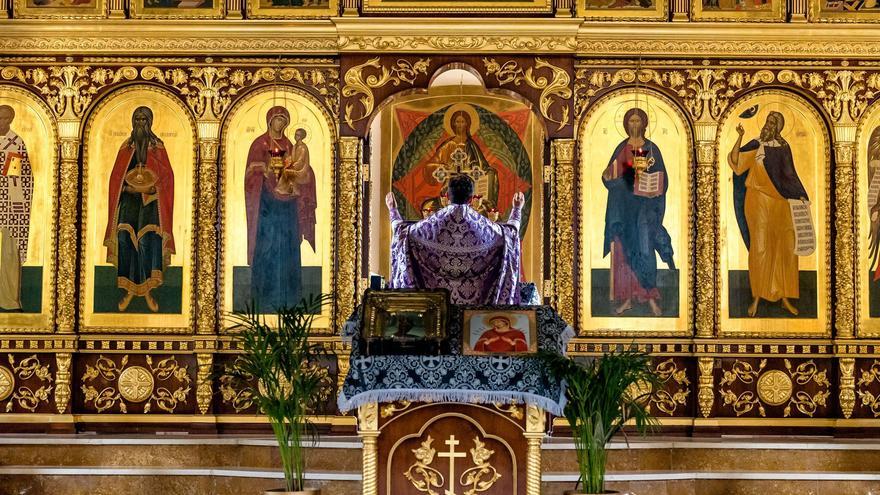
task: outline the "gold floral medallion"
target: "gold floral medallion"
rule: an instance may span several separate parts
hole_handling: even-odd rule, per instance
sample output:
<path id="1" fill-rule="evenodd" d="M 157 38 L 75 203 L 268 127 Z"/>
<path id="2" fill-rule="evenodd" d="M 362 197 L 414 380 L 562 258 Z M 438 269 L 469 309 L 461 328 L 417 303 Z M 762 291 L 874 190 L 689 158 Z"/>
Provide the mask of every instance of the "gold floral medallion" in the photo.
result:
<path id="1" fill-rule="evenodd" d="M 761 375 L 757 382 L 757 390 L 760 399 L 769 405 L 776 406 L 783 404 L 791 398 L 793 387 L 791 379 L 786 373 L 780 370 L 770 370 Z"/>
<path id="2" fill-rule="evenodd" d="M 118 384 L 119 392 L 124 399 L 134 403 L 143 402 L 151 397 L 154 387 L 154 378 L 150 372 L 146 368 L 139 366 L 131 366 L 122 371 L 119 377 Z"/>
<path id="3" fill-rule="evenodd" d="M 14 376 L 12 372 L 6 367 L 0 366 L 0 402 L 6 399 L 12 394 L 14 387 Z"/>

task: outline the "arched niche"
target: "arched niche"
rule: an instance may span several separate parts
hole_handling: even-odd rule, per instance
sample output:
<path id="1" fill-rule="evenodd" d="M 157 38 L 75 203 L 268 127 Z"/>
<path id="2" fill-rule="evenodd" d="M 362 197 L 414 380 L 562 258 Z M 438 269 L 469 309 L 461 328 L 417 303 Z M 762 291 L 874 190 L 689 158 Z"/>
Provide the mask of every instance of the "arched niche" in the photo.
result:
<path id="1" fill-rule="evenodd" d="M 299 276 L 301 296 L 334 292 L 335 212 L 335 165 L 334 148 L 336 133 L 331 124 L 332 120 L 324 107 L 306 92 L 292 86 L 274 86 L 257 89 L 243 96 L 231 109 L 224 122 L 221 135 L 222 153 L 220 200 L 222 227 L 220 253 L 220 313 L 245 310 L 253 303 L 260 305 L 259 312 L 272 314 L 276 311 L 257 300 L 267 291 L 254 290 L 253 271 L 255 263 L 264 262 L 264 267 L 257 267 L 258 273 L 267 276 L 275 273 L 288 282 Z M 254 223 L 253 232 L 249 232 L 249 224 L 260 217 L 261 185 L 253 183 L 257 167 L 262 163 L 268 168 L 264 151 L 275 142 L 268 135 L 268 114 L 276 108 L 282 108 L 288 113 L 290 120 L 277 144 L 282 151 L 296 146 L 296 130 L 303 129 L 306 135 L 302 140 L 309 157 L 308 163 L 314 176 L 315 200 L 313 222 L 305 213 L 304 200 L 297 199 L 296 213 L 303 218 L 294 225 L 277 218 L 279 203 L 272 207 L 277 223 L 270 225 Z M 327 304 L 322 315 L 315 320 L 315 329 L 330 329 L 332 308 Z M 282 287 L 267 288 L 270 296 L 284 299 L 278 294 Z M 303 231 L 309 223 L 314 231 L 313 239 Z M 288 204 L 294 196 L 287 193 L 279 193 Z M 268 195 L 272 189 L 268 183 L 261 183 Z M 297 298 L 288 302 L 290 306 L 299 302 Z M 253 208 L 253 215 L 249 219 L 248 208 Z M 292 238 L 295 229 L 298 233 L 297 239 Z M 275 258 L 267 267 L 266 260 Z"/>
<path id="2" fill-rule="evenodd" d="M 0 168 L 5 170 L 0 183 L 0 209 L 3 213 L 0 226 L 5 232 L 0 235 L 0 275 L 5 281 L 0 297 L 0 331 L 29 332 L 50 332 L 53 327 L 55 302 L 55 263 L 58 190 L 58 136 L 56 123 L 48 106 L 32 92 L 10 85 L 0 85 L 0 106 L 10 106 L 14 112 L 9 132 L 0 136 Z M 10 285 L 9 280 L 18 281 Z"/>
<path id="3" fill-rule="evenodd" d="M 191 331 L 194 314 L 195 252 L 194 248 L 195 216 L 197 197 L 197 143 L 194 118 L 182 102 L 171 93 L 155 86 L 133 85 L 112 92 L 95 105 L 84 125 L 83 187 L 81 229 L 80 326 L 82 332 L 115 332 L 187 333 Z M 158 203 L 160 228 L 148 227 L 120 226 L 119 206 L 126 182 L 122 177 L 132 162 L 121 163 L 123 175 L 112 174 L 119 160 L 126 162 L 125 156 L 137 156 L 127 144 L 133 129 L 133 114 L 138 107 L 148 107 L 153 113 L 152 131 L 162 144 L 151 146 L 147 156 L 147 165 L 160 159 L 162 148 L 167 156 L 170 173 L 164 167 L 156 183 L 156 195 L 148 193 L 138 200 L 143 204 Z M 127 279 L 119 271 L 119 232 L 129 232 L 129 241 L 138 243 L 140 251 L 147 251 L 145 237 L 156 232 L 161 238 L 161 249 L 150 250 L 151 256 L 161 256 L 161 270 L 149 269 L 144 281 Z M 123 310 L 122 300 L 128 292 L 134 295 Z M 155 310 L 147 302 L 147 290 L 156 303 Z"/>
<path id="4" fill-rule="evenodd" d="M 719 335 L 763 337 L 830 336 L 830 217 L 828 201 L 831 168 L 828 131 L 822 117 L 811 104 L 799 96 L 782 90 L 768 89 L 750 93 L 733 102 L 722 118 L 718 131 L 718 169 L 717 294 Z M 794 169 L 806 192 L 816 241 L 812 254 L 795 257 L 797 274 L 790 265 L 796 238 L 791 210 L 765 168 L 753 164 L 747 175 L 735 174 L 727 159 L 737 140 L 737 127 L 742 125 L 744 132 L 741 149 L 746 149 L 752 140 L 758 140 L 771 112 L 783 114 L 784 124 L 781 135 L 790 148 Z M 758 206 L 749 207 L 750 194 L 756 206 L 759 200 L 773 206 L 772 222 L 759 219 L 770 207 Z M 771 253 L 783 253 L 783 262 L 761 261 L 758 257 Z M 756 293 L 762 298 L 753 317 L 748 313 Z M 783 306 L 781 297 L 785 294 L 798 314 L 794 314 Z M 743 205 L 738 219 L 735 199 Z M 778 248 L 777 242 L 787 242 L 787 249 Z M 764 225 L 752 233 L 749 222 L 754 226 Z M 754 149 L 756 163 L 761 152 Z M 771 170 L 781 170 L 775 162 Z M 746 247 L 746 229 L 750 242 Z M 784 275 L 773 275 L 773 269 Z"/>
<path id="5" fill-rule="evenodd" d="M 613 92 L 598 100 L 583 118 L 579 128 L 580 163 L 578 210 L 580 284 L 578 300 L 580 333 L 598 335 L 685 335 L 690 333 L 693 279 L 693 176 L 692 135 L 686 116 L 675 103 L 661 94 L 643 89 L 631 88 Z M 634 149 L 645 151 L 645 158 L 653 161 L 645 176 L 659 181 L 656 193 L 635 186 L 634 166 L 625 118 L 631 116 L 630 109 L 637 109 L 647 115 L 648 123 L 644 133 L 645 144 Z M 661 244 L 654 239 L 667 235 L 673 264 L 668 264 L 653 246 Z M 629 260 L 639 253 L 654 259 L 642 261 L 641 269 Z M 647 299 L 652 299 L 660 311 L 658 315 Z"/>
<path id="6" fill-rule="evenodd" d="M 383 102 L 370 124 L 368 139 L 369 143 L 370 191 L 368 196 L 369 224 L 364 245 L 367 250 L 369 272 L 389 277 L 391 226 L 384 198 L 388 192 L 395 192 L 402 215 L 408 220 L 418 220 L 428 210 L 435 211 L 441 207 L 442 180 L 438 180 L 434 173 L 440 163 L 449 161 L 439 150 L 454 134 L 452 116 L 461 111 L 470 123 L 468 134 L 498 179 L 497 193 L 477 179 L 477 193 L 488 198 L 486 210 L 497 209 L 499 221 L 506 221 L 514 192 L 524 192 L 527 197 L 521 233 L 523 251 L 523 269 L 525 281 L 543 281 L 544 263 L 544 248 L 543 241 L 546 224 L 544 213 L 545 189 L 543 180 L 544 148 L 546 132 L 542 120 L 527 101 L 515 94 L 504 91 L 490 91 L 480 85 L 462 83 L 475 80 L 468 75 L 461 78 L 462 84 L 438 84 L 423 90 L 412 90 L 400 93 Z M 455 76 L 444 78 L 441 73 L 433 78 L 434 82 L 455 82 Z M 457 66 L 451 70 L 467 70 Z"/>

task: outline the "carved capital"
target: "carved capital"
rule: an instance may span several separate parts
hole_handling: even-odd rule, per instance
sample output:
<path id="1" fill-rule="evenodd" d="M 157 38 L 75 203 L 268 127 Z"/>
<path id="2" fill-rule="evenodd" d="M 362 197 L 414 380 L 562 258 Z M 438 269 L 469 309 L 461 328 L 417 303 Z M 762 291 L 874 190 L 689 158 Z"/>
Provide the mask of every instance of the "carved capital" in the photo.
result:
<path id="1" fill-rule="evenodd" d="M 378 432 L 378 420 L 379 418 L 378 403 L 374 402 L 371 402 L 358 407 L 358 427 L 359 433 Z"/>
<path id="2" fill-rule="evenodd" d="M 696 151 L 697 163 L 699 167 L 714 167 L 715 159 L 715 146 L 714 142 L 698 142 L 697 144 Z"/>
<path id="3" fill-rule="evenodd" d="M 839 382 L 840 391 L 839 394 L 839 403 L 843 416 L 848 419 L 850 418 L 854 409 L 856 399 L 855 392 L 855 383 L 854 372 L 855 358 L 841 358 L 839 362 L 840 375 Z"/>
<path id="4" fill-rule="evenodd" d="M 707 419 L 711 414 L 714 402 L 714 378 L 713 374 L 714 358 L 710 357 L 700 357 L 698 360 L 699 375 L 698 394 L 698 402 L 701 414 Z"/>
<path id="5" fill-rule="evenodd" d="M 68 353 L 60 353 L 56 355 L 56 364 L 57 368 L 55 390 L 55 402 L 56 408 L 59 414 L 66 414 L 71 394 L 71 368 L 72 354 Z"/>
<path id="6" fill-rule="evenodd" d="M 836 167 L 850 167 L 853 165 L 854 145 L 856 143 L 850 142 L 839 142 L 834 145 Z"/>
<path id="7" fill-rule="evenodd" d="M 576 146 L 576 140 L 572 139 L 555 139 L 553 142 L 554 150 L 557 163 L 564 164 L 573 164 Z"/>

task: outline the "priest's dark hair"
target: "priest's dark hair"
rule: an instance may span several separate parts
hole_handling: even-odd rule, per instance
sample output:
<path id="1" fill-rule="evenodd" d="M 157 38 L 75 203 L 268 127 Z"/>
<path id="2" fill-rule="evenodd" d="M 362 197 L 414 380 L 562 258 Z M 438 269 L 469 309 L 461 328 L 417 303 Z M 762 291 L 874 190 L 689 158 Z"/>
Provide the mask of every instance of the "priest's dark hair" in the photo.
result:
<path id="1" fill-rule="evenodd" d="M 448 185 L 448 199 L 454 204 L 467 204 L 473 195 L 474 191 L 474 182 L 467 174 L 457 174 L 450 179 Z"/>

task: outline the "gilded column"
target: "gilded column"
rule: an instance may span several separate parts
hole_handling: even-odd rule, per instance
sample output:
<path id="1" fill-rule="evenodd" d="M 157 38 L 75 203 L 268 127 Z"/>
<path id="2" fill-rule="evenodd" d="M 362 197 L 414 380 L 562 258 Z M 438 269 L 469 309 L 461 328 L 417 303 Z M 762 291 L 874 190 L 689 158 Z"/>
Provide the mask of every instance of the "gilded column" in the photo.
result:
<path id="1" fill-rule="evenodd" d="M 555 160 L 551 183 L 551 223 L 554 227 L 555 245 L 553 256 L 555 260 L 551 269 L 554 282 L 554 292 L 552 301 L 563 320 L 573 325 L 575 321 L 575 304 L 574 283 L 575 255 L 576 251 L 574 229 L 574 201 L 576 193 L 574 171 L 574 160 L 576 143 L 575 139 L 557 139 L 552 142 Z"/>
<path id="2" fill-rule="evenodd" d="M 851 416 L 856 402 L 854 370 L 855 358 L 841 358 L 839 363 L 840 371 L 839 388 L 840 386 L 839 398 L 839 402 L 842 414 L 848 420 Z"/>
<path id="3" fill-rule="evenodd" d="M 717 207 L 716 200 L 716 154 L 715 139 L 717 124 L 713 122 L 698 123 L 695 126 L 697 158 L 696 183 L 696 233 L 695 252 L 696 258 L 695 281 L 696 286 L 694 306 L 695 310 L 695 328 L 697 337 L 710 338 L 715 335 L 716 297 L 716 226 L 715 220 Z"/>
<path id="4" fill-rule="evenodd" d="M 713 374 L 714 358 L 710 357 L 700 357 L 698 360 L 699 376 L 698 391 L 698 403 L 702 416 L 708 418 L 711 414 L 714 402 L 714 378 Z"/>
<path id="5" fill-rule="evenodd" d="M 243 0 L 226 0 L 226 19 L 244 19 L 243 12 L 244 8 Z"/>
<path id="6" fill-rule="evenodd" d="M 210 409 L 213 394 L 212 383 L 213 354 L 209 353 L 196 353 L 198 369 L 197 370 L 196 397 L 199 410 L 204 416 Z"/>
<path id="7" fill-rule="evenodd" d="M 689 0 L 672 0 L 672 22 L 687 22 L 688 20 Z"/>
<path id="8" fill-rule="evenodd" d="M 378 422 L 378 403 L 372 402 L 358 408 L 358 433 L 363 442 L 362 461 L 363 476 L 362 489 L 362 495 L 377 495 L 378 491 L 378 463 L 377 440 L 379 435 Z"/>
<path id="9" fill-rule="evenodd" d="M 355 16 L 359 15 L 360 0 L 343 0 L 342 4 L 343 8 L 342 14 L 344 17 Z"/>
<path id="10" fill-rule="evenodd" d="M 198 334 L 212 334 L 216 332 L 217 318 L 217 265 L 216 261 L 217 251 L 217 226 L 218 176 L 219 121 L 215 120 L 198 121 L 200 155 L 198 172 L 199 188 L 197 242 L 197 264 L 196 329 Z"/>
<path id="11" fill-rule="evenodd" d="M 526 405 L 526 430 L 524 435 L 527 439 L 528 445 L 526 467 L 526 495 L 540 495 L 541 491 L 541 449 L 542 441 L 545 435 L 546 425 L 546 414 L 544 410 L 532 404 Z"/>
<path id="12" fill-rule="evenodd" d="M 128 2 L 125 0 L 108 0 L 108 17 L 112 19 L 125 19 L 125 12 Z"/>
<path id="13" fill-rule="evenodd" d="M 59 414 L 64 414 L 67 410 L 71 394 L 71 370 L 72 353 L 60 353 L 56 355 L 56 365 L 57 367 L 55 389 L 55 402 L 56 408 Z"/>
<path id="14" fill-rule="evenodd" d="M 555 17 L 572 17 L 573 8 L 573 4 L 572 0 L 554 0 L 555 12 Z"/>
<path id="15" fill-rule="evenodd" d="M 2 7 L 2 10 L 0 10 L 0 19 L 6 19 L 11 18 L 10 13 L 11 3 L 10 5 L 11 0 L 0 0 L 0 7 Z"/>
<path id="16" fill-rule="evenodd" d="M 834 326 L 837 338 L 853 338 L 855 322 L 854 315 L 855 296 L 854 285 L 854 189 L 853 157 L 856 126 L 852 124 L 838 124 L 834 126 L 835 138 L 835 226 L 836 236 L 834 244 L 835 282 L 835 292 L 836 296 Z"/>
<path id="17" fill-rule="evenodd" d="M 338 262 L 338 274 L 336 284 L 337 296 L 336 300 L 337 310 L 337 326 L 341 328 L 342 323 L 353 313 L 356 296 L 355 289 L 358 280 L 357 267 L 357 260 L 360 254 L 357 249 L 357 235 L 359 228 L 357 224 L 358 214 L 358 206 L 357 202 L 359 186 L 358 175 L 360 148 L 360 141 L 358 137 L 342 137 L 339 144 L 340 148 L 340 169 L 338 175 L 339 192 L 338 199 L 338 229 L 336 250 Z"/>
<path id="18" fill-rule="evenodd" d="M 808 0 L 791 0 L 791 17 L 790 22 L 795 23 L 803 22 L 807 22 L 808 10 Z"/>
<path id="19" fill-rule="evenodd" d="M 76 300 L 76 256 L 60 255 L 64 253 L 76 253 L 78 244 L 77 233 L 77 226 L 79 222 L 78 203 L 80 129 L 81 123 L 78 118 L 62 119 L 58 121 L 59 136 L 61 143 L 61 154 L 58 232 L 58 252 L 56 270 L 56 324 L 58 333 L 73 333 L 75 328 Z"/>

